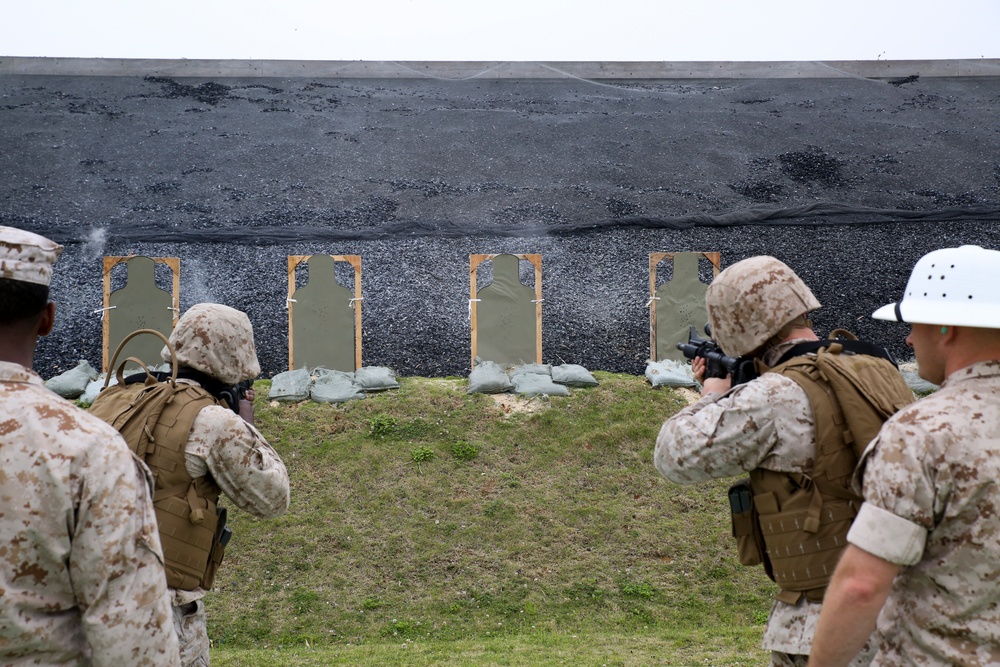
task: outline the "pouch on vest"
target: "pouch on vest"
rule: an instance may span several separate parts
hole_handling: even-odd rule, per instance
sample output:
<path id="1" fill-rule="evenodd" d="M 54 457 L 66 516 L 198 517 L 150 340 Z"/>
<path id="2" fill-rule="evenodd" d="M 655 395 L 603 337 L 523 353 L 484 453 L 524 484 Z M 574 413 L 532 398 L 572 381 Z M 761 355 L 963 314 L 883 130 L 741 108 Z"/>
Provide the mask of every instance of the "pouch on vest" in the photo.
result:
<path id="1" fill-rule="evenodd" d="M 185 496 L 166 495 L 174 489 L 167 489 L 162 498 L 157 498 L 154 503 L 157 513 L 161 543 L 163 549 L 168 587 L 183 590 L 193 590 L 201 585 L 209 565 L 219 521 L 219 515 L 216 505 L 212 501 L 196 496 L 193 484 Z"/>
<path id="2" fill-rule="evenodd" d="M 789 357 L 810 352 L 816 355 L 810 359 L 816 371 L 800 370 L 800 374 L 790 376 L 802 384 L 803 379 L 823 380 L 835 396 L 844 420 L 841 426 L 845 443 L 853 449 L 856 457 L 860 457 L 866 447 L 879 431 L 883 423 L 897 411 L 913 402 L 915 398 L 890 355 L 882 349 L 859 340 L 854 334 L 843 329 L 838 329 L 830 334 L 830 339 L 797 345 L 785 355 L 784 359 L 790 359 L 788 363 L 780 363 L 775 369 L 785 366 L 798 366 L 801 370 L 803 365 Z"/>
<path id="3" fill-rule="evenodd" d="M 733 536 L 736 540 L 738 557 L 740 563 L 747 566 L 754 566 L 764 564 L 766 570 L 770 570 L 758 516 L 753 500 L 753 496 L 749 478 L 744 478 L 732 485 L 728 490 Z"/>
<path id="4" fill-rule="evenodd" d="M 851 440 L 850 444 L 858 458 L 880 429 L 883 423 L 896 412 L 914 401 L 914 395 L 899 372 L 891 372 L 885 360 L 864 355 L 844 356 L 833 344 L 828 350 L 817 355 L 818 367 L 831 386 L 841 404 Z"/>
<path id="5" fill-rule="evenodd" d="M 201 584 L 201 588 L 209 590 L 213 587 L 216 574 L 221 563 L 223 561 L 225 549 L 232 536 L 232 532 L 227 525 L 227 510 L 222 507 L 217 507 L 217 528 L 208 560 L 208 566 L 202 579 Z"/>
<path id="6" fill-rule="evenodd" d="M 152 432 L 166 404 L 170 402 L 177 388 L 176 381 L 178 369 L 175 355 L 172 355 L 172 381 L 161 383 L 150 373 L 142 360 L 130 356 L 115 369 L 119 354 L 129 340 L 139 334 L 148 333 L 155 334 L 169 344 L 168 339 L 159 332 L 151 329 L 140 329 L 125 337 L 113 354 L 110 368 L 114 369 L 117 384 L 109 386 L 111 375 L 107 376 L 103 387 L 88 411 L 113 426 L 120 433 L 134 453 L 145 461 L 155 448 Z M 146 379 L 144 383 L 125 384 L 124 368 L 130 360 L 146 371 Z"/>

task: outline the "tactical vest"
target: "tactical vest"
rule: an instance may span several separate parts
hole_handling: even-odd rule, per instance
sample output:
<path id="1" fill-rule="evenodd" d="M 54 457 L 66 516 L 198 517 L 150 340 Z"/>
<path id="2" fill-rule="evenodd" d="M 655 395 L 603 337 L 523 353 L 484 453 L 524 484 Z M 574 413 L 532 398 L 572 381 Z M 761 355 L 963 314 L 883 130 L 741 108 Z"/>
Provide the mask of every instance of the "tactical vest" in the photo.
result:
<path id="1" fill-rule="evenodd" d="M 168 587 L 182 590 L 209 589 L 222 556 L 223 545 L 218 541 L 225 524 L 224 515 L 221 521 L 217 504 L 221 489 L 209 475 L 193 479 L 186 471 L 185 448 L 195 417 L 203 407 L 222 404 L 200 386 L 182 383 L 159 382 L 155 384 L 120 384 L 104 388 L 89 410 L 120 430 L 129 447 L 149 466 L 155 480 L 153 500 L 164 558 Z"/>
<path id="2" fill-rule="evenodd" d="M 766 371 L 780 374 L 795 381 L 807 394 L 814 418 L 816 445 L 813 468 L 811 474 L 778 472 L 761 469 L 751 470 L 749 482 L 754 518 L 747 512 L 739 526 L 734 504 L 734 535 L 742 532 L 741 563 L 752 564 L 744 560 L 749 545 L 757 544 L 756 562 L 762 562 L 768 574 L 782 589 L 776 598 L 793 605 L 803 596 L 816 601 L 822 600 L 838 560 L 847 545 L 846 535 L 864 499 L 850 490 L 853 473 L 861 454 L 887 417 L 915 399 L 891 359 L 863 354 L 842 354 L 845 343 L 824 341 L 815 345 L 815 354 L 797 356 Z M 755 561 L 753 553 L 747 560 Z"/>

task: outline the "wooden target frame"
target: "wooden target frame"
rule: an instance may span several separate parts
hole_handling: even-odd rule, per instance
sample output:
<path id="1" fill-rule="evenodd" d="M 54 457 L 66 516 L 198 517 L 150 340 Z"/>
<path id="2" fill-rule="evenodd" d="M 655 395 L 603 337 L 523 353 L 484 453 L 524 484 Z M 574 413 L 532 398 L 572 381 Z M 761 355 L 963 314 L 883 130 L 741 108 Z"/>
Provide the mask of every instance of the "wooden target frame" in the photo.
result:
<path id="1" fill-rule="evenodd" d="M 108 372 L 111 350 L 109 350 L 111 297 L 111 271 L 119 264 L 144 255 L 133 255 L 123 256 L 104 256 L 103 261 L 103 279 L 102 346 L 102 372 Z M 167 266 L 172 271 L 172 282 L 171 303 L 172 317 L 171 328 L 175 327 L 179 318 L 180 266 L 180 259 L 175 257 L 146 257 L 155 263 Z"/>
<path id="2" fill-rule="evenodd" d="M 528 261 L 534 268 L 535 313 L 536 325 L 536 340 L 535 363 L 542 363 L 542 255 L 537 253 L 496 253 L 492 254 L 470 254 L 470 316 L 471 338 L 471 367 L 475 367 L 475 360 L 478 350 L 478 328 L 477 317 L 478 313 L 477 284 L 476 273 L 479 266 L 482 262 L 491 260 L 500 255 L 511 255 L 521 260 Z"/>
<path id="3" fill-rule="evenodd" d="M 650 319 L 650 359 L 657 362 L 657 332 L 656 307 L 657 302 L 656 295 L 656 267 L 665 259 L 673 260 L 675 255 L 681 252 L 658 252 L 649 254 L 649 297 Z M 701 258 L 707 259 L 713 265 L 713 276 L 717 276 L 721 270 L 721 252 L 709 252 L 687 251 L 699 254 Z"/>
<path id="4" fill-rule="evenodd" d="M 354 298 L 351 303 L 354 310 L 355 350 L 355 368 L 362 368 L 362 301 L 361 288 L 362 284 L 361 271 L 361 255 L 327 255 L 336 262 L 346 262 L 352 266 L 354 273 Z M 294 343 L 293 312 L 295 303 L 293 296 L 296 290 L 295 271 L 300 265 L 316 255 L 294 255 L 288 257 L 288 293 L 287 297 L 288 317 L 289 370 L 294 370 Z"/>

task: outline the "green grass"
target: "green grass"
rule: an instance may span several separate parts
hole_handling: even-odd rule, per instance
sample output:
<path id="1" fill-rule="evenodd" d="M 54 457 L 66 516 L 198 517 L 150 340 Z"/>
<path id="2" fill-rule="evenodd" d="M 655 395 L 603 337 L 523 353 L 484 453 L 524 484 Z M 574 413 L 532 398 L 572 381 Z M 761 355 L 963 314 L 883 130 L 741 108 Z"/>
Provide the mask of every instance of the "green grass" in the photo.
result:
<path id="1" fill-rule="evenodd" d="M 652 449 L 660 424 L 684 404 L 671 390 L 651 390 L 641 377 L 596 372 L 601 387 L 573 390 L 572 396 L 522 402 L 534 412 L 501 409 L 490 396 L 465 394 L 465 379 L 401 378 L 400 389 L 338 406 L 313 403 L 268 405 L 266 382 L 258 382 L 257 423 L 284 459 L 292 478 L 292 505 L 285 517 L 262 522 L 230 507 L 230 522 L 235 534 L 207 603 L 213 665 L 450 665 L 669 664 L 764 665 L 768 656 L 758 648 L 773 589 L 761 570 L 739 567 L 731 543 L 724 480 L 685 488 L 663 481 L 652 465 Z"/>

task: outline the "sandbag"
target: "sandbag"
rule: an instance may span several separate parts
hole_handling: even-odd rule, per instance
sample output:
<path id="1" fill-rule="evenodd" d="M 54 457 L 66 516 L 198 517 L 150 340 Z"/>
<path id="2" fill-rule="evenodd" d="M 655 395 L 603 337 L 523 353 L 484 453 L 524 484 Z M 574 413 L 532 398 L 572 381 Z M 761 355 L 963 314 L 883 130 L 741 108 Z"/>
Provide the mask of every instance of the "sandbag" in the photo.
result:
<path id="1" fill-rule="evenodd" d="M 335 377 L 342 378 L 355 379 L 355 373 L 322 367 L 315 367 L 310 372 L 313 382 L 321 378 Z"/>
<path id="2" fill-rule="evenodd" d="M 469 385 L 467 393 L 486 393 L 491 394 L 508 392 L 513 389 L 513 385 L 504 368 L 495 362 L 476 359 L 476 364 L 468 377 Z"/>
<path id="3" fill-rule="evenodd" d="M 921 378 L 916 370 L 901 369 L 901 373 L 908 387 L 919 396 L 924 396 L 934 392 L 940 387 Z"/>
<path id="4" fill-rule="evenodd" d="M 531 363 L 529 364 L 522 364 L 512 367 L 508 372 L 509 377 L 513 380 L 514 377 L 521 374 L 536 374 L 545 375 L 551 377 L 552 373 L 552 366 L 548 364 L 541 364 Z"/>
<path id="5" fill-rule="evenodd" d="M 283 372 L 273 376 L 268 398 L 281 402 L 296 402 L 303 401 L 309 398 L 312 379 L 308 369 L 303 368 L 292 371 Z"/>
<path id="6" fill-rule="evenodd" d="M 76 399 L 84 393 L 89 383 L 98 378 L 98 372 L 85 360 L 80 360 L 77 366 L 44 382 L 46 387 L 63 398 Z"/>
<path id="7" fill-rule="evenodd" d="M 564 385 L 554 383 L 550 375 L 539 373 L 520 373 L 512 378 L 515 393 L 527 397 L 542 395 L 551 396 L 569 396 L 571 391 Z"/>
<path id="8" fill-rule="evenodd" d="M 310 389 L 310 398 L 314 401 L 324 403 L 341 403 L 346 401 L 363 399 L 365 395 L 363 388 L 354 378 L 352 374 L 334 371 L 317 373 Z"/>
<path id="9" fill-rule="evenodd" d="M 653 387 L 665 386 L 670 387 L 697 387 L 698 383 L 695 379 L 690 364 L 672 360 L 664 360 L 660 361 L 649 361 L 645 371 L 645 376 Z"/>
<path id="10" fill-rule="evenodd" d="M 90 406 L 104 387 L 107 374 L 102 373 L 95 379 L 88 383 L 83 393 L 77 399 L 80 405 L 85 408 Z M 117 379 L 112 375 L 108 386 L 117 385 Z"/>
<path id="11" fill-rule="evenodd" d="M 597 386 L 599 383 L 589 371 L 584 366 L 573 364 L 564 364 L 551 367 L 551 374 L 553 382 L 573 387 L 586 387 Z"/>
<path id="12" fill-rule="evenodd" d="M 354 379 L 362 388 L 365 392 L 376 392 L 399 388 L 394 371 L 388 367 L 378 366 L 368 366 L 357 369 L 354 374 Z"/>

